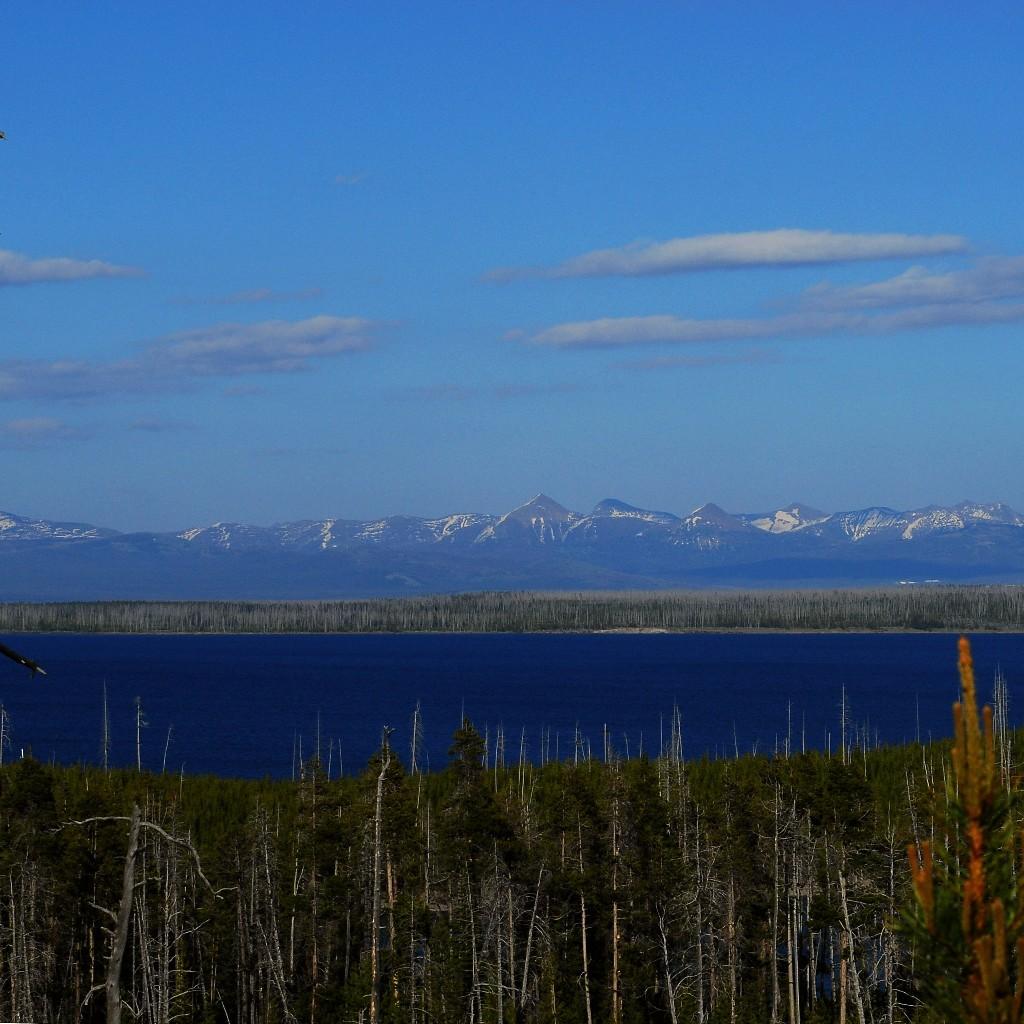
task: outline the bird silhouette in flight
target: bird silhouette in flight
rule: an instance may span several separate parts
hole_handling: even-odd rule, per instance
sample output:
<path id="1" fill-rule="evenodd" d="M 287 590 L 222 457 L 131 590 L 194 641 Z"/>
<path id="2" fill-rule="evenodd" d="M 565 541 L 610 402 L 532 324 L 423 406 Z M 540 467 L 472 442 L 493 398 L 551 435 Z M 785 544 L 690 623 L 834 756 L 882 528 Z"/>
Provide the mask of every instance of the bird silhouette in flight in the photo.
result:
<path id="1" fill-rule="evenodd" d="M 31 670 L 33 675 L 39 674 L 46 675 L 46 671 L 39 665 L 35 662 L 19 654 L 6 645 L 0 643 L 0 654 Z"/>

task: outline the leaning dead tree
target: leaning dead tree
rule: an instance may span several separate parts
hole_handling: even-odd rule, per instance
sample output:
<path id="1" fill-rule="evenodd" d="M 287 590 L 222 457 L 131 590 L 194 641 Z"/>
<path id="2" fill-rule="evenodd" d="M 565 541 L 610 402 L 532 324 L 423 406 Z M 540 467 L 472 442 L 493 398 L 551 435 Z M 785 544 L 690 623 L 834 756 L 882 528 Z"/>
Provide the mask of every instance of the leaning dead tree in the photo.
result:
<path id="1" fill-rule="evenodd" d="M 20 654 L 4 644 L 0 643 L 0 653 L 11 660 L 29 669 L 33 675 L 38 674 L 46 675 L 46 671 L 36 662 Z"/>
<path id="2" fill-rule="evenodd" d="M 116 911 L 93 904 L 94 908 L 107 915 L 115 923 L 103 982 L 93 986 L 87 994 L 83 1003 L 83 1008 L 95 993 L 103 991 L 105 996 L 107 1024 L 120 1024 L 123 1005 L 122 990 L 122 969 L 129 941 L 133 912 L 138 906 L 136 874 L 141 845 L 140 839 L 144 831 L 151 831 L 167 842 L 184 850 L 192 859 L 196 874 L 205 886 L 217 899 L 221 898 L 220 891 L 215 890 L 203 872 L 197 851 L 189 840 L 172 835 L 156 823 L 143 819 L 140 807 L 134 802 L 131 816 L 101 816 L 67 822 L 65 826 L 85 826 L 98 823 L 119 821 L 129 823 L 128 842 L 123 869 L 121 897 Z"/>

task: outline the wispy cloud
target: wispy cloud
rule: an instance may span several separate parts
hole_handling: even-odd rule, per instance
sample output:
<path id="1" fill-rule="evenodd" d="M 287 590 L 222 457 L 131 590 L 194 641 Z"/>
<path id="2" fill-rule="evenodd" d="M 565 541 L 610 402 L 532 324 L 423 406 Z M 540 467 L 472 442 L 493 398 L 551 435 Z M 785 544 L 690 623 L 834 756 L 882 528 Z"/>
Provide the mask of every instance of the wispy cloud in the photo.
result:
<path id="1" fill-rule="evenodd" d="M 350 454 L 349 450 L 341 447 L 307 447 L 273 446 L 253 450 L 252 454 L 259 458 L 276 459 L 290 459 L 298 456 L 317 455 L 323 455 L 335 457 Z"/>
<path id="2" fill-rule="evenodd" d="M 299 321 L 272 320 L 246 324 L 228 323 L 173 334 L 153 342 L 134 358 L 105 362 L 82 360 L 0 360 L 0 399 L 38 398 L 85 399 L 116 393 L 136 394 L 183 387 L 202 378 L 293 373 L 308 369 L 315 361 L 369 349 L 381 323 L 360 318 L 322 315 Z"/>
<path id="3" fill-rule="evenodd" d="M 490 400 L 510 400 L 548 395 L 564 394 L 579 391 L 580 385 L 573 383 L 559 383 L 511 383 L 495 385 L 443 383 L 415 387 L 404 393 L 427 401 L 450 402 L 458 402 L 483 399 Z"/>
<path id="4" fill-rule="evenodd" d="M 35 417 L 9 420 L 0 424 L 0 447 L 8 449 L 34 449 L 58 444 L 85 436 L 85 432 L 78 428 L 72 427 L 60 420 L 48 417 Z"/>
<path id="5" fill-rule="evenodd" d="M 333 184 L 337 186 L 346 187 L 356 186 L 362 184 L 368 177 L 367 172 L 356 172 L 358 173 L 340 174 L 336 175 L 333 179 Z"/>
<path id="6" fill-rule="evenodd" d="M 253 384 L 237 384 L 226 387 L 223 391 L 223 395 L 227 397 L 259 397 L 267 394 L 267 388 L 261 385 Z"/>
<path id="7" fill-rule="evenodd" d="M 625 360 L 615 364 L 620 368 L 634 370 L 694 369 L 704 369 L 722 366 L 767 364 L 782 362 L 780 353 L 764 350 L 751 350 L 746 352 L 725 354 L 719 353 L 704 355 L 673 355 L 640 360 Z"/>
<path id="8" fill-rule="evenodd" d="M 919 266 L 912 267 L 900 274 L 883 280 L 852 286 L 839 286 L 823 283 L 806 291 L 802 297 L 802 306 L 819 309 L 881 308 L 936 303 L 983 302 L 1024 296 L 1024 257 L 990 257 L 969 268 L 943 273 L 935 273 Z"/>
<path id="9" fill-rule="evenodd" d="M 34 284 L 68 282 L 99 278 L 122 278 L 143 276 L 143 271 L 138 268 L 118 265 L 99 260 L 81 260 L 64 257 L 35 259 L 10 250 L 0 250 L 0 286 L 21 286 Z"/>
<path id="10" fill-rule="evenodd" d="M 174 419 L 167 419 L 156 417 L 147 417 L 132 421 L 128 426 L 129 430 L 135 432 L 160 434 L 165 433 L 174 433 L 196 429 L 197 424 L 193 422 Z"/>
<path id="11" fill-rule="evenodd" d="M 323 289 L 317 286 L 292 290 L 280 290 L 269 288 L 244 289 L 222 295 L 197 298 L 183 297 L 172 300 L 179 305 L 240 305 L 278 303 L 313 300 L 323 297 Z"/>
<path id="12" fill-rule="evenodd" d="M 488 273 L 485 278 L 499 283 L 524 278 L 575 278 L 616 276 L 633 277 L 688 273 L 724 269 L 781 267 L 916 258 L 963 252 L 969 247 L 966 238 L 953 234 L 925 235 L 890 233 L 842 233 L 825 230 L 779 229 L 775 230 L 701 235 L 661 241 L 640 241 L 621 247 L 590 251 L 553 267 L 499 268 Z"/>
<path id="13" fill-rule="evenodd" d="M 222 376 L 293 372 L 307 368 L 311 360 L 369 348 L 375 325 L 369 320 L 353 317 L 343 318 L 323 315 L 295 322 L 276 320 L 245 324 L 229 323 L 173 334 L 151 346 L 143 358 L 156 370 L 172 376 Z"/>
<path id="14" fill-rule="evenodd" d="M 670 315 L 597 319 L 559 324 L 540 331 L 527 338 L 528 343 L 551 348 L 622 348 L 653 343 L 707 343 L 840 335 L 885 335 L 921 329 L 956 326 L 1001 324 L 1024 321 L 1024 304 L 984 303 L 938 303 L 877 314 L 854 311 L 803 311 L 775 316 L 726 319 L 688 319 Z"/>

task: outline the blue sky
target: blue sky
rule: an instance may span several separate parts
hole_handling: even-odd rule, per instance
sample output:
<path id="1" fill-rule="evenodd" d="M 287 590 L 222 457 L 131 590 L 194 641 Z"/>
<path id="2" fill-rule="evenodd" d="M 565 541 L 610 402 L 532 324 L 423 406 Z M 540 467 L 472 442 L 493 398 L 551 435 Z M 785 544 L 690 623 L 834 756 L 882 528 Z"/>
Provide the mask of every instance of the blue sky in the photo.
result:
<path id="1" fill-rule="evenodd" d="M 903 508 L 970 498 L 1024 505 L 1021 381 L 1024 377 L 1024 227 L 1020 215 L 1023 14 L 1017 4 L 618 4 L 72 4 L 39 2 L 6 12 L 0 86 L 0 407 L 1 509 L 133 529 L 172 529 L 211 521 L 507 510 L 541 490 L 580 510 L 607 496 L 682 513 L 710 499 L 735 512 L 768 509 L 797 499 L 831 511 L 877 503 Z"/>

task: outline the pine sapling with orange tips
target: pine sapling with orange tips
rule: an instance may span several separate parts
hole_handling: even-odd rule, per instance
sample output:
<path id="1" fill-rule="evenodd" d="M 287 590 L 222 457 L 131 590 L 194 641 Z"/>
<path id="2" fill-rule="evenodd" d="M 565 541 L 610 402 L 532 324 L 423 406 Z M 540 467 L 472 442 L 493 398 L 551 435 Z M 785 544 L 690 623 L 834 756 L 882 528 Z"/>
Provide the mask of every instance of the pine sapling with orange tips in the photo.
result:
<path id="1" fill-rule="evenodd" d="M 941 817 L 946 841 L 942 850 L 934 850 L 929 842 L 922 843 L 920 857 L 914 845 L 907 847 L 915 905 L 904 926 L 917 942 L 923 1004 L 945 1021 L 972 1024 L 1008 1024 L 1021 1021 L 1024 992 L 1024 887 L 1018 887 L 1013 862 L 1016 844 L 1010 806 L 1016 790 L 1007 791 L 1002 785 L 995 752 L 992 710 L 987 706 L 979 713 L 972 657 L 968 639 L 959 640 L 960 701 L 953 706 L 954 738 L 952 769 L 945 807 L 935 808 Z M 1008 921 L 1006 907 L 1014 908 Z"/>

